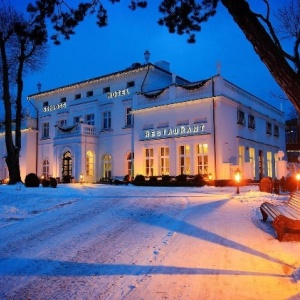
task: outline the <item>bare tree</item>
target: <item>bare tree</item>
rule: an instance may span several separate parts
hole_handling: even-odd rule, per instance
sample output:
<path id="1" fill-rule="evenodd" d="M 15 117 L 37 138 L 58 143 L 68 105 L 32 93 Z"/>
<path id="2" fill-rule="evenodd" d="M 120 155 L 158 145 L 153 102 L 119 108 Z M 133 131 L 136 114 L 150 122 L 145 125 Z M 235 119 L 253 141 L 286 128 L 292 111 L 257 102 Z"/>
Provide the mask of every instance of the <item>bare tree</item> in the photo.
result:
<path id="1" fill-rule="evenodd" d="M 12 7 L 7 5 L 2 0 L 0 8 L 0 66 L 2 98 L 4 105 L 4 110 L 5 140 L 7 153 L 6 162 L 8 168 L 10 181 L 11 184 L 21 181 L 20 175 L 19 158 L 21 147 L 21 133 L 22 109 L 23 76 L 26 70 L 33 70 L 37 68 L 45 54 L 45 48 L 44 43 L 38 44 L 35 39 L 31 38 L 30 33 L 34 32 L 35 26 L 29 21 L 25 19 L 23 15 L 19 13 Z M 12 89 L 16 88 L 16 96 L 12 97 Z M 13 136 L 13 130 L 15 133 Z"/>
<path id="2" fill-rule="evenodd" d="M 292 55 L 290 56 L 286 55 L 288 59 L 290 59 L 293 64 L 298 75 L 300 74 L 300 60 L 299 56 L 300 34 L 300 0 L 292 0 L 281 8 L 278 11 L 275 15 L 277 19 L 279 24 L 276 28 L 276 31 L 281 39 L 282 40 L 289 40 L 293 45 Z"/>

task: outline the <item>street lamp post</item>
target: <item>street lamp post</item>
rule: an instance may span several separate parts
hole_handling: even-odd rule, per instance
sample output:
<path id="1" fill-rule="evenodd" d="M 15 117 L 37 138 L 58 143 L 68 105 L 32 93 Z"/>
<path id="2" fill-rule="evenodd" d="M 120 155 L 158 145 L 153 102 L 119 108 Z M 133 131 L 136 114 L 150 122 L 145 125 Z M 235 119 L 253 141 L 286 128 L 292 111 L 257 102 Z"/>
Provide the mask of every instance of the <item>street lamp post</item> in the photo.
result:
<path id="1" fill-rule="evenodd" d="M 236 193 L 238 194 L 240 193 L 239 188 L 240 183 L 241 179 L 241 171 L 238 169 L 240 168 L 238 168 L 235 173 L 235 177 L 236 187 L 237 185 Z"/>

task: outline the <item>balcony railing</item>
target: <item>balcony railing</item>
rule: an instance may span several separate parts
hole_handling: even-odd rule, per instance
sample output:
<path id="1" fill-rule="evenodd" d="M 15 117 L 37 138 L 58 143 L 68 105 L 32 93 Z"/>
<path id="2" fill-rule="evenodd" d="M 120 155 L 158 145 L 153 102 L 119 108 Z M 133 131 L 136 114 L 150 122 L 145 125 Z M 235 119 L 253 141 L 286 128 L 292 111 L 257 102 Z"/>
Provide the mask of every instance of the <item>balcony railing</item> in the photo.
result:
<path id="1" fill-rule="evenodd" d="M 82 124 L 84 123 L 79 123 L 75 125 L 70 127 L 62 127 L 56 126 L 55 133 L 55 138 L 64 138 L 74 136 L 80 136 L 85 135 L 92 136 L 96 136 L 96 127 L 92 125 Z"/>

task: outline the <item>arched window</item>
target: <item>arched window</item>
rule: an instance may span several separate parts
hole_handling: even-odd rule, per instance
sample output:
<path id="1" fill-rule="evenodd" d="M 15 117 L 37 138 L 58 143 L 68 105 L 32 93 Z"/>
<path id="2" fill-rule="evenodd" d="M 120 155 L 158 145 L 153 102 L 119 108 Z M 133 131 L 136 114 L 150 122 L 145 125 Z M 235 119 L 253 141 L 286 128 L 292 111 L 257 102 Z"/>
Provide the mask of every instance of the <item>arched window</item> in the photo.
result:
<path id="1" fill-rule="evenodd" d="M 86 176 L 93 176 L 94 174 L 94 154 L 90 151 L 89 150 L 86 154 Z"/>
<path id="2" fill-rule="evenodd" d="M 45 178 L 49 178 L 49 161 L 46 159 L 44 159 L 43 162 L 43 174 Z"/>
<path id="3" fill-rule="evenodd" d="M 111 178 L 111 172 L 112 166 L 111 159 L 111 155 L 107 154 L 106 153 L 103 157 L 102 161 L 103 169 L 102 167 L 103 173 L 103 178 L 107 179 Z"/>

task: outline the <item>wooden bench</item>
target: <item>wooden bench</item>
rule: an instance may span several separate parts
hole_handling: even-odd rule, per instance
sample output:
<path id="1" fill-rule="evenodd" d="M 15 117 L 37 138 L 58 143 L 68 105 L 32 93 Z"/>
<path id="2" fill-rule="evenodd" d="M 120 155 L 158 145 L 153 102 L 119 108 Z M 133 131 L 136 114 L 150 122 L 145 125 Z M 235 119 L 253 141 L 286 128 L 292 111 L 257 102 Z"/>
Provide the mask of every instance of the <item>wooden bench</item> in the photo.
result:
<path id="1" fill-rule="evenodd" d="M 291 194 L 289 200 L 280 205 L 275 205 L 269 202 L 265 202 L 260 206 L 261 214 L 262 212 L 263 221 L 266 222 L 269 216 L 273 221 L 273 226 L 277 234 L 277 239 L 280 241 L 300 241 L 300 190 Z"/>

